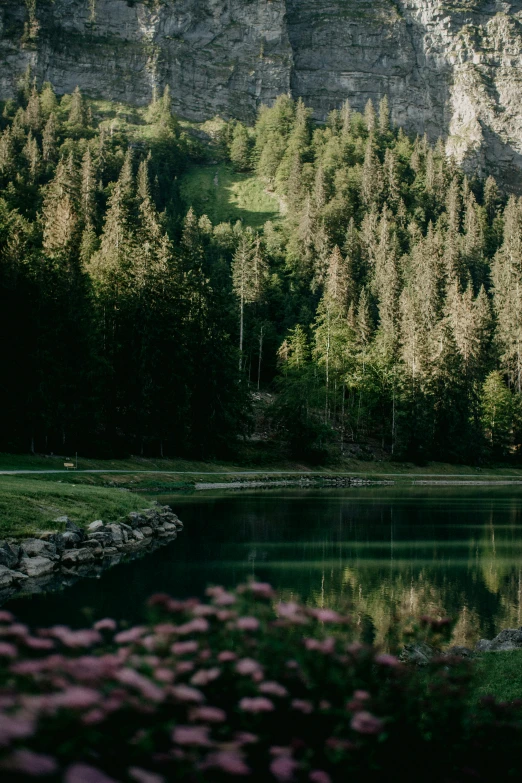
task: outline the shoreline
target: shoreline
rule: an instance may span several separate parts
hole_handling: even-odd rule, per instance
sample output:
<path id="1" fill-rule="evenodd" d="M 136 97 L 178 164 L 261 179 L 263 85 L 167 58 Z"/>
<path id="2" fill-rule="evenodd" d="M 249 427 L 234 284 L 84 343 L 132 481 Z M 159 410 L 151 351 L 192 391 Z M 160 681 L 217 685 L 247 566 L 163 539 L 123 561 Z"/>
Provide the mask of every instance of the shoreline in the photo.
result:
<path id="1" fill-rule="evenodd" d="M 121 522 L 104 524 L 102 520 L 95 520 L 85 529 L 78 526 L 67 517 L 58 518 L 55 522 L 66 529 L 62 532 L 44 533 L 38 536 L 0 541 L 0 605 L 13 598 L 60 590 L 73 584 L 81 578 L 97 577 L 106 570 L 126 560 L 142 556 L 176 539 L 179 531 L 183 529 L 183 524 L 169 506 L 158 506 L 138 511 L 131 512 Z"/>

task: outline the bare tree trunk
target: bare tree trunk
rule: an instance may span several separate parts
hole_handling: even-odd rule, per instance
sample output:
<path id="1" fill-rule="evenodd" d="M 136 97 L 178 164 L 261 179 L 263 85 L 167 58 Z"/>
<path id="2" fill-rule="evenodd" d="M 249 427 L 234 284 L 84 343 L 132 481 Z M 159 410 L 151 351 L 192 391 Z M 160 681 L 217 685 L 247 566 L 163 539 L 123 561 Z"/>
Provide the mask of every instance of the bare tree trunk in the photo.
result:
<path id="1" fill-rule="evenodd" d="M 240 372 L 242 367 L 243 351 L 243 341 L 244 319 L 244 295 L 242 291 L 241 295 L 240 306 L 240 329 L 239 352 L 239 370 Z"/>
<path id="2" fill-rule="evenodd" d="M 259 339 L 259 352 L 258 367 L 257 388 L 258 392 L 260 389 L 260 382 L 263 348 L 264 326 L 261 326 L 260 334 Z"/>
<path id="3" fill-rule="evenodd" d="M 343 381 L 342 392 L 341 418 L 341 454 L 345 453 L 344 452 L 344 444 L 345 422 L 345 381 Z"/>

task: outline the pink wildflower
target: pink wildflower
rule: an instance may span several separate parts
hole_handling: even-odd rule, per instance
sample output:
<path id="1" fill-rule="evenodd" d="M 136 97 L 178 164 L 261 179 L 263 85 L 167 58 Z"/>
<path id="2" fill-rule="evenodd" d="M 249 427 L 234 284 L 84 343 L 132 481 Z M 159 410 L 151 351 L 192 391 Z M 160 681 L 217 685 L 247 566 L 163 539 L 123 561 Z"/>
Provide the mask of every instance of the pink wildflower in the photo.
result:
<path id="1" fill-rule="evenodd" d="M 358 700 L 359 701 L 366 701 L 370 699 L 372 695 L 368 692 L 364 690 L 356 690 L 353 695 L 354 699 Z"/>
<path id="2" fill-rule="evenodd" d="M 228 610 L 220 610 L 222 611 L 218 611 L 216 615 L 217 619 L 221 622 L 226 622 L 227 620 L 231 620 L 237 617 L 237 612 Z"/>
<path id="3" fill-rule="evenodd" d="M 147 678 L 130 668 L 124 668 L 117 674 L 116 679 L 121 683 L 136 688 L 146 698 L 155 702 L 159 702 L 163 700 L 164 696 L 164 691 Z"/>
<path id="4" fill-rule="evenodd" d="M 200 706 L 192 709 L 189 714 L 190 721 L 195 721 L 200 720 L 211 723 L 223 723 L 226 719 L 226 715 L 225 711 L 219 708 L 211 706 Z"/>
<path id="5" fill-rule="evenodd" d="M 137 767 L 132 767 L 128 769 L 129 778 L 130 777 L 137 781 L 137 783 L 164 783 L 164 777 L 159 775 Z"/>
<path id="6" fill-rule="evenodd" d="M 191 621 L 176 627 L 176 633 L 180 635 L 187 635 L 191 633 L 206 633 L 209 629 L 209 625 L 208 621 L 204 618 L 196 618 Z"/>
<path id="7" fill-rule="evenodd" d="M 238 674 L 243 675 L 252 675 L 258 673 L 262 673 L 262 667 L 258 662 L 253 659 L 247 658 L 243 658 L 236 663 L 235 669 Z"/>
<path id="8" fill-rule="evenodd" d="M 338 623 L 343 620 L 342 616 L 336 612 L 330 609 L 309 609 L 311 615 L 321 622 L 326 623 Z"/>
<path id="9" fill-rule="evenodd" d="M 264 694 L 275 696 L 284 697 L 288 695 L 288 692 L 286 688 L 278 683 L 273 681 L 267 681 L 259 684 L 259 691 Z"/>
<path id="10" fill-rule="evenodd" d="M 172 623 L 160 623 L 162 624 L 157 624 L 154 628 L 155 633 L 162 635 L 169 635 L 173 634 L 177 632 L 177 626 Z"/>
<path id="11" fill-rule="evenodd" d="M 305 646 L 307 650 L 314 650 L 322 653 L 323 654 L 332 654 L 335 650 L 335 640 L 333 637 L 329 637 L 321 641 L 313 638 L 307 638 L 304 640 Z"/>
<path id="12" fill-rule="evenodd" d="M 212 586 L 208 587 L 205 591 L 205 594 L 210 597 L 216 597 L 225 592 L 226 592 L 224 587 L 217 585 L 219 586 Z"/>
<path id="13" fill-rule="evenodd" d="M 208 617 L 216 615 L 217 611 L 215 607 L 203 604 L 196 606 L 192 611 L 192 615 L 195 617 Z"/>
<path id="14" fill-rule="evenodd" d="M 0 622 L 6 623 L 10 623 L 14 621 L 14 617 L 11 612 L 4 610 L 0 610 Z"/>
<path id="15" fill-rule="evenodd" d="M 80 763 L 69 766 L 65 774 L 64 783 L 116 783 L 113 778 L 108 777 L 105 773 L 98 769 L 89 765 Z"/>
<path id="16" fill-rule="evenodd" d="M 258 736 L 253 734 L 249 732 L 243 732 L 236 732 L 235 737 L 235 741 L 241 745 L 244 744 L 253 744 L 258 742 Z"/>
<path id="17" fill-rule="evenodd" d="M 245 616 L 246 617 L 240 617 L 236 622 L 236 627 L 238 630 L 249 631 L 255 631 L 259 629 L 260 625 L 258 618 Z"/>
<path id="18" fill-rule="evenodd" d="M 352 729 L 360 734 L 375 735 L 380 733 L 384 726 L 383 721 L 366 711 L 360 711 L 355 714 L 350 723 Z"/>
<path id="19" fill-rule="evenodd" d="M 208 736 L 209 732 L 209 728 L 205 726 L 176 726 L 173 731 L 172 736 L 173 740 L 176 744 L 183 745 L 208 746 L 211 744 Z"/>
<path id="20" fill-rule="evenodd" d="M 274 711 L 274 705 L 270 700 L 264 697 L 251 697 L 253 698 L 243 697 L 239 703 L 239 708 L 245 712 L 257 713 Z"/>
<path id="21" fill-rule="evenodd" d="M 114 637 L 114 641 L 119 644 L 133 643 L 137 641 L 146 633 L 146 628 L 137 626 L 121 632 Z"/>
<path id="22" fill-rule="evenodd" d="M 189 661 L 182 661 L 177 663 L 175 667 L 175 673 L 178 675 L 186 674 L 194 670 L 195 664 Z"/>
<path id="23" fill-rule="evenodd" d="M 31 776 L 43 776 L 55 773 L 57 770 L 57 764 L 54 758 L 50 756 L 37 753 L 24 749 L 16 750 L 1 763 L 2 768 L 24 775 Z"/>
<path id="24" fill-rule="evenodd" d="M 310 783 L 331 783 L 331 779 L 329 775 L 325 771 L 321 770 L 312 770 L 309 775 L 309 779 Z"/>
<path id="25" fill-rule="evenodd" d="M 235 595 L 229 592 L 223 592 L 217 595 L 216 595 L 214 599 L 214 603 L 218 606 L 229 606 L 236 603 L 237 599 Z"/>
<path id="26" fill-rule="evenodd" d="M 221 669 L 214 667 L 209 669 L 201 669 L 194 674 L 190 680 L 191 684 L 199 686 L 204 686 L 208 684 L 218 678 L 221 674 Z"/>
<path id="27" fill-rule="evenodd" d="M 0 642 L 0 657 L 9 658 L 16 658 L 17 654 L 17 648 L 12 644 L 8 642 Z"/>
<path id="28" fill-rule="evenodd" d="M 231 750 L 226 750 L 210 754 L 202 765 L 203 768 L 217 768 L 228 774 L 235 775 L 246 775 L 250 774 L 251 770 L 244 762 L 240 754 Z"/>
<path id="29" fill-rule="evenodd" d="M 234 652 L 226 650 L 221 652 L 218 655 L 218 661 L 222 663 L 235 661 L 237 659 L 237 655 Z"/>
<path id="30" fill-rule="evenodd" d="M 34 650 L 49 650 L 54 649 L 55 645 L 51 639 L 46 639 L 34 637 L 27 637 L 24 642 L 27 647 Z"/>
<path id="31" fill-rule="evenodd" d="M 2 629 L 3 634 L 17 637 L 22 639 L 28 636 L 29 631 L 27 626 L 23 624 L 19 623 L 15 623 L 6 629 Z"/>
<path id="32" fill-rule="evenodd" d="M 171 683 L 174 681 L 175 675 L 173 671 L 168 668 L 160 667 L 154 670 L 154 675 L 155 679 L 161 682 L 166 683 Z"/>
<path id="33" fill-rule="evenodd" d="M 33 720 L 13 715 L 0 714 L 0 747 L 9 745 L 13 739 L 23 739 L 32 736 L 35 731 L 35 725 Z"/>
<path id="34" fill-rule="evenodd" d="M 93 709 L 88 712 L 82 717 L 82 723 L 85 725 L 96 725 L 104 721 L 106 716 L 105 712 L 100 709 Z"/>
<path id="35" fill-rule="evenodd" d="M 200 691 L 187 685 L 182 684 L 177 686 L 173 686 L 170 690 L 171 693 L 178 701 L 199 704 L 205 701 L 204 694 Z"/>
<path id="36" fill-rule="evenodd" d="M 298 765 L 291 757 L 282 755 L 273 760 L 270 765 L 270 770 L 274 776 L 282 783 L 293 780 L 294 773 Z"/>
<path id="37" fill-rule="evenodd" d="M 173 654 L 178 655 L 182 655 L 194 653 L 199 649 L 199 643 L 196 641 L 186 641 L 184 642 L 176 642 L 172 645 L 170 649 Z"/>
<path id="38" fill-rule="evenodd" d="M 72 631 L 64 627 L 58 626 L 53 629 L 55 637 L 59 639 L 64 646 L 71 648 L 89 647 L 101 641 L 102 639 L 100 633 L 93 629 L 89 629 L 76 631 Z"/>
<path id="39" fill-rule="evenodd" d="M 270 599 L 274 598 L 276 594 L 272 587 L 269 583 L 254 582 L 250 582 L 247 586 L 247 588 L 251 593 L 257 597 L 263 598 Z"/>
<path id="40" fill-rule="evenodd" d="M 313 706 L 311 702 L 306 700 L 294 699 L 291 703 L 292 708 L 305 714 L 311 714 L 313 711 Z"/>
<path id="41" fill-rule="evenodd" d="M 115 620 L 109 618 L 105 618 L 93 624 L 94 630 L 101 631 L 105 630 L 110 631 L 114 631 L 117 626 Z"/>
<path id="42" fill-rule="evenodd" d="M 80 686 L 73 686 L 51 698 L 55 706 L 67 709 L 86 709 L 93 706 L 99 702 L 100 698 L 100 694 L 96 690 Z"/>
<path id="43" fill-rule="evenodd" d="M 129 777 L 130 777 L 137 781 L 137 783 L 163 783 L 165 779 L 163 776 L 142 769 L 137 767 L 130 767 L 128 770 Z"/>
<path id="44" fill-rule="evenodd" d="M 303 608 L 297 602 L 280 602 L 277 606 L 277 610 L 278 616 L 291 622 L 302 624 L 306 623 L 307 619 L 303 613 Z"/>
<path id="45" fill-rule="evenodd" d="M 395 656 L 388 654 L 380 654 L 375 657 L 375 663 L 385 666 L 394 667 L 401 665 L 399 661 Z"/>

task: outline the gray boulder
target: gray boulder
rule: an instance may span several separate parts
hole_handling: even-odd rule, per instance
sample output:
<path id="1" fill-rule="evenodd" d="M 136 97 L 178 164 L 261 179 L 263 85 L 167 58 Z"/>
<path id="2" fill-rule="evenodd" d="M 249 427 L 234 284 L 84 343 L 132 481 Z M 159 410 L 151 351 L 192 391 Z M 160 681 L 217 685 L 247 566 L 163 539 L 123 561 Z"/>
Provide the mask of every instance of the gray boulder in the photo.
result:
<path id="1" fill-rule="evenodd" d="M 131 528 L 135 529 L 140 527 L 146 524 L 146 520 L 144 516 L 137 512 L 130 512 L 127 517 L 128 523 Z"/>
<path id="2" fill-rule="evenodd" d="M 123 543 L 123 532 L 120 526 L 116 524 L 110 524 L 106 526 L 106 531 L 110 533 L 112 537 L 113 543 L 117 546 Z"/>
<path id="3" fill-rule="evenodd" d="M 113 540 L 112 534 L 105 529 L 102 531 L 89 534 L 87 541 L 95 541 L 100 545 L 107 546 L 111 545 Z"/>
<path id="4" fill-rule="evenodd" d="M 71 532 L 80 537 L 80 540 L 82 540 L 87 536 L 84 530 L 74 523 L 72 521 L 68 520 L 66 524 L 66 532 Z"/>
<path id="5" fill-rule="evenodd" d="M 89 548 L 80 548 L 66 551 L 62 558 L 62 566 L 67 567 L 87 563 L 95 559 L 94 552 Z"/>
<path id="6" fill-rule="evenodd" d="M 19 567 L 20 571 L 30 577 L 39 577 L 51 573 L 54 569 L 55 565 L 53 561 L 47 557 L 39 556 L 30 557 L 24 556 L 21 560 Z"/>
<path id="7" fill-rule="evenodd" d="M 22 579 L 25 578 L 21 573 L 12 570 L 8 568 L 3 565 L 0 565 L 0 589 L 8 588 L 13 584 Z"/>
<path id="8" fill-rule="evenodd" d="M 436 654 L 436 650 L 428 644 L 421 642 L 410 645 L 406 645 L 399 656 L 400 660 L 406 663 L 412 663 L 420 666 L 424 666 L 428 665 Z"/>
<path id="9" fill-rule="evenodd" d="M 0 565 L 9 569 L 17 565 L 20 555 L 20 546 L 10 544 L 4 540 L 0 544 Z"/>
<path id="10" fill-rule="evenodd" d="M 480 640 L 477 644 L 475 649 L 479 652 L 508 651 L 518 649 L 522 649 L 522 628 L 517 629 L 505 629 L 498 634 L 493 640 Z"/>
<path id="11" fill-rule="evenodd" d="M 62 540 L 64 544 L 65 549 L 73 548 L 80 544 L 82 540 L 81 536 L 76 533 L 72 531 L 67 531 L 62 534 Z"/>
<path id="12" fill-rule="evenodd" d="M 104 527 L 104 524 L 102 520 L 97 520 L 87 525 L 87 530 L 92 533 L 92 532 L 96 532 L 100 530 Z"/>
<path id="13" fill-rule="evenodd" d="M 56 557 L 56 547 L 53 542 L 49 542 L 39 539 L 31 538 L 33 539 L 26 539 L 21 546 L 24 554 L 29 557 L 35 557 L 40 556 L 50 558 Z"/>

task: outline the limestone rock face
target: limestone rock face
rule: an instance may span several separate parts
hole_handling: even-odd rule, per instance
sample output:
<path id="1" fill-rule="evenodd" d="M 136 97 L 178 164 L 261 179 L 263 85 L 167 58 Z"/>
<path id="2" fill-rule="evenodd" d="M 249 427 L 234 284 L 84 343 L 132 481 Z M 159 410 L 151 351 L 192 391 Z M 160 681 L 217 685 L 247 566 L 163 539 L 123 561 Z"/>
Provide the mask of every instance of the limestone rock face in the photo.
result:
<path id="1" fill-rule="evenodd" d="M 0 98 L 15 94 L 17 80 L 30 63 L 40 82 L 49 79 L 60 93 L 72 91 L 77 83 L 86 94 L 137 104 L 148 103 L 154 90 L 170 84 L 174 110 L 183 117 L 200 121 L 218 113 L 251 121 L 260 102 L 271 102 L 281 92 L 290 92 L 312 106 L 319 120 L 348 97 L 356 109 L 362 109 L 369 98 L 378 101 L 388 93 L 395 121 L 412 131 L 447 138 L 448 151 L 469 169 L 501 175 L 507 184 L 517 190 L 522 155 L 522 0 L 262 0 L 36 0 L 35 4 L 14 0 L 5 0 L 0 7 Z"/>

